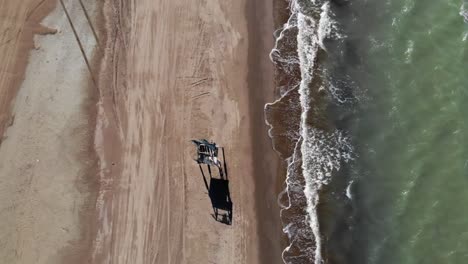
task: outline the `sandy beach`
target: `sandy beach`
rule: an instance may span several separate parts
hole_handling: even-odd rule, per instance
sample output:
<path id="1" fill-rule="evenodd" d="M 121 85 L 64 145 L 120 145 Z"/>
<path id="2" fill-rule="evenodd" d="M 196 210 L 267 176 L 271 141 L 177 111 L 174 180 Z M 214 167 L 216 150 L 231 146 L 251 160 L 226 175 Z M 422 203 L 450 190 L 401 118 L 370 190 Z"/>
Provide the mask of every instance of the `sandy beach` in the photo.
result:
<path id="1" fill-rule="evenodd" d="M 0 263 L 281 263 L 282 237 L 277 201 L 278 159 L 271 147 L 263 117 L 263 105 L 273 100 L 274 93 L 272 67 L 267 55 L 273 44 L 273 9 L 269 1 L 244 1 L 226 2 L 217 0 L 131 1 L 30 1 L 19 6 L 15 1 L 2 0 L 11 10 L 1 16 L 1 32 L 8 32 L 15 26 L 17 38 L 0 47 L 0 57 L 10 64 L 3 64 L 0 79 L 2 127 L 6 127 L 0 149 L 1 238 Z M 211 217 L 212 209 L 195 157 L 195 149 L 190 139 L 208 138 L 224 148 L 230 181 L 230 193 L 233 203 L 232 226 L 217 222 Z M 30 14 L 38 14 L 36 20 L 30 20 Z M 3 33 L 1 41 L 9 39 Z M 11 19 L 12 12 L 19 13 Z"/>
<path id="2" fill-rule="evenodd" d="M 91 238 L 86 227 L 88 217 L 94 209 L 95 197 L 91 186 L 98 184 L 93 175 L 96 158 L 93 148 L 94 106 L 96 98 L 89 84 L 89 71 L 83 57 L 83 52 L 92 57 L 95 40 L 87 27 L 88 23 L 79 2 L 65 1 L 63 6 L 53 1 L 28 1 L 20 4 L 16 1 L 2 1 L 2 27 L 3 39 L 10 39 L 3 43 L 0 53 L 2 58 L 1 85 L 2 115 L 9 115 L 0 126 L 5 128 L 0 149 L 0 213 L 1 231 L 0 263 L 64 263 L 88 251 Z M 83 36 L 80 50 L 74 34 Z M 92 12 L 94 7 L 90 1 L 83 1 Z M 70 20 L 75 25 L 75 29 L 71 28 Z M 65 16 L 64 8 L 66 8 L 69 17 Z"/>

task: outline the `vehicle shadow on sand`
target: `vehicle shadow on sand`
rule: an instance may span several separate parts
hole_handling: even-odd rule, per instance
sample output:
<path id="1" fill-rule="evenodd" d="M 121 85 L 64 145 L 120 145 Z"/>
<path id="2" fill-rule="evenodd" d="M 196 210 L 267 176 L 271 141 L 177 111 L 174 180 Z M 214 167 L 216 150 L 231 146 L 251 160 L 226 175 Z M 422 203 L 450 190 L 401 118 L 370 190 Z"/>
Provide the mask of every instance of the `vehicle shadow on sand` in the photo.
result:
<path id="1" fill-rule="evenodd" d="M 218 173 L 213 173 L 210 165 L 207 165 L 208 175 L 207 177 L 201 164 L 198 164 L 203 178 L 204 183 L 211 201 L 213 212 L 212 217 L 217 221 L 228 225 L 232 225 L 233 207 L 233 203 L 230 196 L 229 183 L 228 173 L 224 150 L 225 149 L 221 147 L 223 155 L 223 161 L 224 173 L 222 169 L 218 168 Z"/>

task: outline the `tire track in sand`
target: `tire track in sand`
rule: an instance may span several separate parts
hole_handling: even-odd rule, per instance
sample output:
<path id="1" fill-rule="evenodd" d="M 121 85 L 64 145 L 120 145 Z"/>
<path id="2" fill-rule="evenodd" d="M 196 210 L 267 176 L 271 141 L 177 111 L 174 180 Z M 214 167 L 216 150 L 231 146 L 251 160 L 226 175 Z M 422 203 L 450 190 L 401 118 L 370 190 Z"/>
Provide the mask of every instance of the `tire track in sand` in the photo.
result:
<path id="1" fill-rule="evenodd" d="M 214 221 L 210 214 L 212 210 L 210 201 L 201 182 L 198 167 L 187 155 L 191 156 L 193 148 L 189 140 L 193 138 L 212 138 L 227 148 L 238 147 L 240 123 L 238 103 L 232 99 L 245 91 L 246 67 L 234 68 L 236 63 L 242 65 L 246 62 L 246 47 L 244 42 L 239 56 L 233 52 L 239 43 L 240 30 L 247 31 L 241 23 L 234 25 L 228 19 L 223 9 L 234 13 L 233 19 L 244 20 L 244 2 L 225 4 L 219 0 L 176 0 L 172 1 L 148 0 L 125 2 L 114 0 L 108 10 L 114 32 L 106 46 L 120 59 L 108 60 L 112 78 L 111 87 L 104 96 L 117 95 L 107 109 L 114 109 L 106 116 L 115 116 L 122 127 L 119 139 L 122 145 L 119 175 L 112 175 L 116 181 L 111 198 L 104 206 L 110 212 L 107 226 L 113 227 L 102 236 L 113 238 L 103 242 L 102 258 L 104 263 L 218 263 L 256 263 L 255 233 L 247 223 L 256 221 L 252 213 L 252 203 L 243 203 L 251 197 L 252 184 L 241 179 L 249 176 L 241 169 L 246 163 L 229 151 L 230 174 L 237 175 L 232 178 L 231 191 L 235 206 L 234 226 L 227 226 Z M 122 67 L 116 60 L 125 60 Z M 240 185 L 246 185 L 249 191 L 245 191 Z"/>

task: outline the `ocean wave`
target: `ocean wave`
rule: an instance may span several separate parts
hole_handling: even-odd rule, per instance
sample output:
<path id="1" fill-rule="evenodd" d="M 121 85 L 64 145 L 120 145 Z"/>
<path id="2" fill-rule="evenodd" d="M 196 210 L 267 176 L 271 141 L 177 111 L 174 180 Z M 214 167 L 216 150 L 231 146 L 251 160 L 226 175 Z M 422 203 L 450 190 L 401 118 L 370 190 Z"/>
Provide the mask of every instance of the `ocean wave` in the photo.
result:
<path id="1" fill-rule="evenodd" d="M 346 136 L 341 131 L 335 130 L 329 131 L 315 128 L 309 120 L 310 111 L 314 105 L 313 96 L 311 96 L 311 85 L 313 78 L 316 59 L 319 46 L 323 47 L 323 40 L 330 35 L 333 23 L 329 22 L 330 18 L 329 14 L 329 3 L 327 2 L 321 6 L 321 11 L 318 26 L 313 17 L 300 13 L 298 16 L 298 51 L 300 60 L 302 77 L 301 85 L 299 90 L 302 109 L 301 124 L 301 134 L 303 141 L 301 149 L 303 159 L 302 166 L 302 171 L 306 183 L 304 192 L 307 199 L 307 209 L 309 217 L 309 224 L 315 238 L 316 247 L 315 250 L 315 264 L 323 263 L 322 253 L 322 244 L 317 210 L 317 206 L 319 202 L 319 192 L 323 185 L 328 184 L 334 170 L 339 170 L 341 162 L 350 160 L 351 147 Z"/>
<path id="2" fill-rule="evenodd" d="M 460 8 L 460 13 L 459 13 L 463 18 L 464 22 L 468 24 L 468 1 L 466 0 L 464 0 Z M 468 38 L 468 29 L 467 31 L 466 29 L 463 37 L 463 41 L 466 41 Z"/>
<path id="3" fill-rule="evenodd" d="M 294 89 L 298 88 L 299 98 L 300 112 L 298 131 L 293 139 L 295 143 L 292 155 L 286 159 L 288 166 L 285 191 L 280 195 L 278 202 L 282 209 L 282 217 L 285 231 L 291 244 L 283 251 L 283 262 L 288 263 L 323 263 L 322 250 L 322 244 L 317 209 L 320 197 L 319 192 L 323 186 L 330 182 L 333 172 L 339 170 L 343 162 L 349 162 L 352 158 L 352 145 L 344 132 L 329 126 L 316 124 L 314 115 L 325 115 L 326 111 L 319 108 L 324 104 L 318 103 L 321 93 L 325 92 L 333 103 L 344 104 L 347 99 L 337 86 L 326 80 L 322 80 L 322 85 L 313 85 L 319 75 L 323 77 L 325 73 L 323 69 L 317 70 L 318 53 L 326 50 L 326 41 L 331 38 L 335 39 L 344 38 L 333 18 L 329 1 L 291 0 L 290 5 L 291 14 L 286 24 L 275 34 L 277 36 L 275 46 L 269 55 L 279 72 L 288 77 L 279 77 L 279 88 L 281 97 L 275 103 L 265 105 L 265 111 L 277 104 Z M 271 132 L 274 128 L 271 122 L 267 121 Z M 285 195 L 287 201 L 282 201 Z M 271 138 L 275 136 L 270 132 Z"/>
<path id="4" fill-rule="evenodd" d="M 284 225 L 283 232 L 287 235 L 290 242 L 289 246 L 285 248 L 282 254 L 283 262 L 288 264 L 305 263 L 313 263 L 315 258 L 314 254 L 315 242 L 314 236 L 308 222 L 307 202 L 304 193 L 304 187 L 305 183 L 301 173 L 300 173 L 302 161 L 300 149 L 302 140 L 300 138 L 295 145 L 293 155 L 288 159 L 288 163 L 285 194 L 287 195 L 286 202 L 282 204 L 281 217 Z"/>
<path id="5" fill-rule="evenodd" d="M 463 18 L 465 23 L 468 23 L 468 2 L 466 1 L 464 1 L 461 6 L 460 10 L 460 14 Z"/>
<path id="6" fill-rule="evenodd" d="M 348 184 L 346 188 L 346 191 L 345 192 L 346 196 L 349 200 L 353 200 L 352 190 L 352 186 L 354 182 L 352 179 Z"/>
<path id="7" fill-rule="evenodd" d="M 333 14 L 331 11 L 331 7 L 330 2 L 326 2 L 320 7 L 321 11 L 319 23 L 317 31 L 318 38 L 320 47 L 324 50 L 327 50 L 325 44 L 324 46 L 324 41 L 329 38 L 335 39 L 342 39 L 346 37 L 339 27 L 337 21 L 333 18 Z"/>

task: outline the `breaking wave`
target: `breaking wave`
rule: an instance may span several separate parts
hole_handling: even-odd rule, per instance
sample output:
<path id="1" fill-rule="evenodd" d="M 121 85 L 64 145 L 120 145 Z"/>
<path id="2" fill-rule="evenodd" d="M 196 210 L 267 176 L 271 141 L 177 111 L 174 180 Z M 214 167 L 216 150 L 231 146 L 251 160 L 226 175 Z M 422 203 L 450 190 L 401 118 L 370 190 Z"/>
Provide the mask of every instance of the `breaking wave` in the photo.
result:
<path id="1" fill-rule="evenodd" d="M 468 0 L 464 0 L 460 8 L 460 13 L 459 13 L 463 18 L 464 22 L 468 24 Z M 464 36 L 463 37 L 463 41 L 466 41 L 468 38 L 468 30 L 465 30 Z"/>
<path id="2" fill-rule="evenodd" d="M 321 0 L 289 0 L 290 17 L 280 30 L 275 32 L 276 40 L 275 46 L 269 55 L 276 67 L 276 84 L 281 98 L 274 102 L 265 106 L 266 119 L 270 129 L 269 134 L 273 141 L 274 147 L 287 162 L 286 188 L 279 198 L 284 231 L 288 236 L 290 244 L 283 252 L 283 260 L 285 264 L 295 263 L 325 263 L 322 254 L 322 242 L 317 208 L 320 198 L 320 190 L 332 180 L 334 172 L 338 171 L 343 163 L 352 160 L 352 146 L 345 132 L 338 129 L 327 119 L 327 107 L 331 104 L 346 104 L 349 100 L 341 89 L 330 81 L 326 70 L 320 66 L 320 53 L 327 53 L 325 42 L 329 39 L 345 38 L 333 18 L 329 1 Z M 278 121 L 278 112 L 287 117 L 286 121 Z M 288 149 L 284 149 L 284 144 L 288 145 Z"/>
<path id="3" fill-rule="evenodd" d="M 462 4 L 461 8 L 460 9 L 460 14 L 463 18 L 465 23 L 468 23 L 468 1 L 465 0 Z"/>

